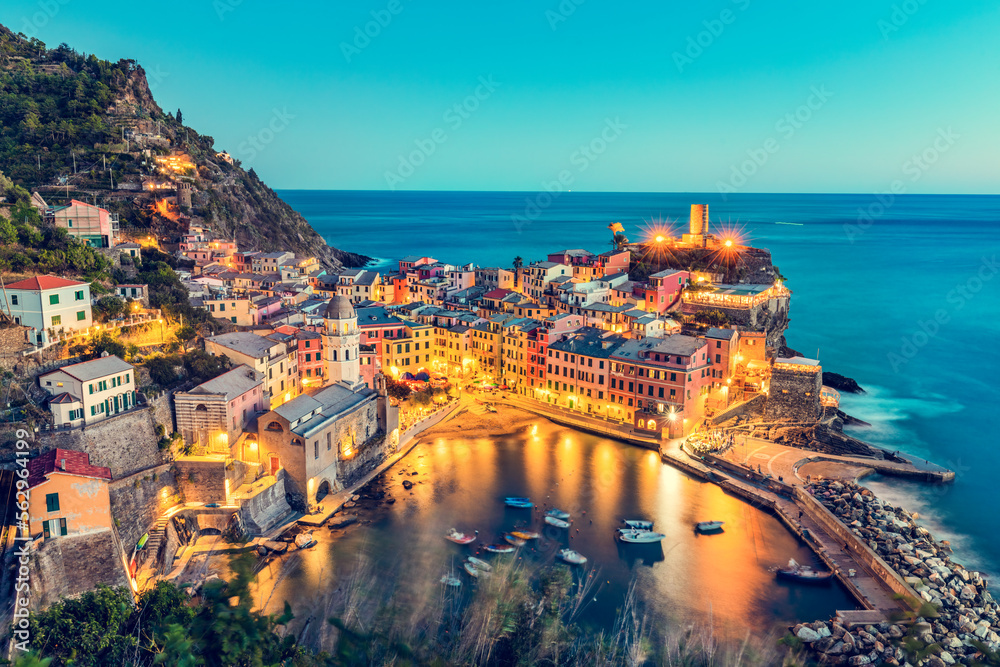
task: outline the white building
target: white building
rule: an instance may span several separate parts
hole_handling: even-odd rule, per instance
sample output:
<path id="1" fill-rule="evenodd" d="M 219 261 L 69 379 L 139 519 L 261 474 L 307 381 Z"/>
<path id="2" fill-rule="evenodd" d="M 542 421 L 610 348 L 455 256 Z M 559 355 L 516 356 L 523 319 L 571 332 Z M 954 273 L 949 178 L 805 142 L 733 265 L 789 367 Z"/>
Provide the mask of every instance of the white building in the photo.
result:
<path id="1" fill-rule="evenodd" d="M 343 382 L 354 389 L 360 383 L 360 366 L 359 362 L 360 330 L 358 329 L 357 314 L 349 298 L 340 294 L 331 298 L 324 312 L 324 331 L 321 336 L 327 369 L 327 378 L 330 383 Z"/>
<path id="2" fill-rule="evenodd" d="M 134 367 L 116 356 L 112 355 L 63 367 L 39 377 L 40 386 L 52 395 L 49 402 L 56 426 L 75 426 L 93 423 L 134 407 L 136 400 Z"/>
<path id="3" fill-rule="evenodd" d="M 33 277 L 7 285 L 4 294 L 4 309 L 13 319 L 15 323 L 35 329 L 31 341 L 42 345 L 48 342 L 61 330 L 69 331 L 89 328 L 93 324 L 91 302 L 90 287 L 88 283 L 49 275 Z"/>

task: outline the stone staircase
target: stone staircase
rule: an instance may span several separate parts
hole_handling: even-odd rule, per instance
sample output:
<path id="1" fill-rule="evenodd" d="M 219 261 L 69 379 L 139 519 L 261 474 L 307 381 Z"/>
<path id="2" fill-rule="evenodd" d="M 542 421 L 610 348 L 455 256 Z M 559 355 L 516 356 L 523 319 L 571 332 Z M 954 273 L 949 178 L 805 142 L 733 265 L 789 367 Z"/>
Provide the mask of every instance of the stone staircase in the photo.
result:
<path id="1" fill-rule="evenodd" d="M 157 521 L 153 528 L 149 532 L 149 537 L 145 549 L 149 555 L 146 557 L 156 560 L 159 558 L 159 552 L 166 540 L 166 528 L 168 519 L 161 517 Z"/>

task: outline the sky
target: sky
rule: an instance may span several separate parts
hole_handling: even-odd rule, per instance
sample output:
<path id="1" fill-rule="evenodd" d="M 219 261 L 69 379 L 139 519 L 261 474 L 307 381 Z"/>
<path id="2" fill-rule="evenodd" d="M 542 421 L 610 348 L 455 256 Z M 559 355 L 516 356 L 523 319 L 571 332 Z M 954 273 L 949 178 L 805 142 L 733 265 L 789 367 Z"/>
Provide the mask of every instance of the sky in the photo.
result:
<path id="1" fill-rule="evenodd" d="M 15 31 L 111 60 L 134 58 L 146 69 L 155 98 L 165 110 L 182 109 L 182 119 L 279 189 L 453 190 L 719 192 L 996 193 L 1000 190 L 1000 38 L 1000 4 L 987 0 L 845 0 L 835 3 L 766 3 L 761 0 L 715 0 L 695 3 L 577 0 L 447 2 L 442 0 L 374 0 L 266 3 L 258 0 L 179 0 L 168 5 L 114 1 L 54 0 L 3 0 L 0 21 Z"/>

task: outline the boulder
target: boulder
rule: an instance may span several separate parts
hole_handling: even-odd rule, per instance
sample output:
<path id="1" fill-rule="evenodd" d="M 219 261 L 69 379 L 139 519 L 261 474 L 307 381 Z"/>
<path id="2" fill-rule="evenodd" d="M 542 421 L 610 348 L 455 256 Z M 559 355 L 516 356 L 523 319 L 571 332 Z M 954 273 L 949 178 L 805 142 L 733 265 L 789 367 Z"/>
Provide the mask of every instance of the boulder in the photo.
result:
<path id="1" fill-rule="evenodd" d="M 797 630 L 796 635 L 799 639 L 805 643 L 811 643 L 820 639 L 821 637 L 818 632 L 807 626 L 803 626 Z"/>

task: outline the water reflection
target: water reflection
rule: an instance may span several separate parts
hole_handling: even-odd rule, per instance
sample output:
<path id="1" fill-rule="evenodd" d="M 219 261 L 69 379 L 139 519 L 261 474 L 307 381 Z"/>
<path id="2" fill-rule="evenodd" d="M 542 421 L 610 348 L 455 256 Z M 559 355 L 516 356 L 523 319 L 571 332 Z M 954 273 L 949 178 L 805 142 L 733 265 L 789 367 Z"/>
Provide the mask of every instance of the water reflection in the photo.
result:
<path id="1" fill-rule="evenodd" d="M 574 548 L 589 559 L 586 572 L 596 572 L 602 583 L 580 618 L 585 623 L 609 629 L 633 579 L 639 598 L 655 627 L 668 623 L 710 621 L 722 636 L 765 631 L 795 621 L 829 617 L 836 610 L 856 607 L 839 584 L 826 589 L 776 582 L 772 569 L 792 559 L 817 565 L 811 552 L 770 515 L 660 462 L 654 453 L 540 421 L 521 432 L 496 438 L 440 438 L 418 445 L 405 460 L 373 483 L 397 501 L 359 510 L 363 523 L 333 537 L 325 528 L 317 532 L 321 544 L 300 555 L 303 563 L 284 576 L 272 597 L 272 608 L 289 599 L 299 620 L 317 613 L 327 591 L 338 586 L 356 564 L 358 551 L 365 551 L 374 560 L 376 577 L 394 579 L 398 600 L 424 599 L 444 572 L 459 568 L 464 557 L 471 554 L 484 558 L 514 558 L 541 565 L 554 562 L 559 548 Z M 666 539 L 654 545 L 625 545 L 613 538 L 623 518 L 650 519 Z M 526 526 L 542 534 L 510 557 L 483 553 L 482 545 L 502 541 L 504 532 Z M 558 529 L 543 523 L 544 510 L 557 507 L 573 514 L 570 529 Z M 479 541 L 471 547 L 459 547 L 442 538 L 451 526 L 465 532 L 479 531 Z M 511 509 L 503 505 L 504 496 L 529 496 L 537 504 L 534 511 Z M 702 536 L 693 530 L 694 522 L 724 520 L 725 532 Z M 401 487 L 404 478 L 415 483 L 411 491 Z"/>

